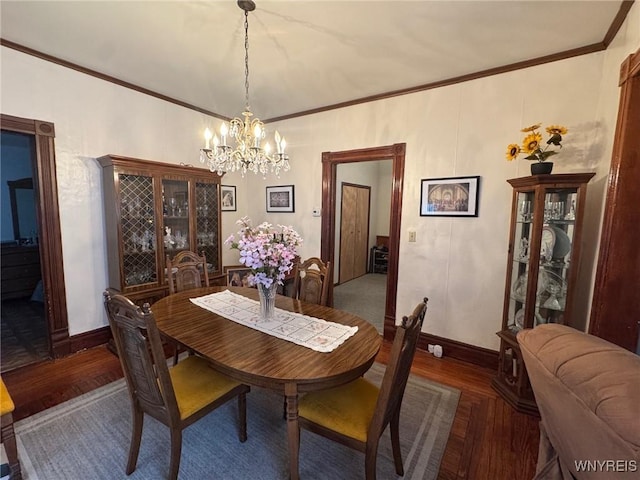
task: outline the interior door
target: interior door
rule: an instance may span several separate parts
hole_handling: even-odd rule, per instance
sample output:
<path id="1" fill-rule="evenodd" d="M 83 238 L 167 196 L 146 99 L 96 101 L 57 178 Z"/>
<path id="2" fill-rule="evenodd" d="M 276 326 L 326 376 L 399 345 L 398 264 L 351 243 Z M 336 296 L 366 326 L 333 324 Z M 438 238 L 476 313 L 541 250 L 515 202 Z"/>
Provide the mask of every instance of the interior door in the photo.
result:
<path id="1" fill-rule="evenodd" d="M 619 108 L 601 237 L 597 271 L 593 296 L 589 332 L 629 350 L 640 354 L 640 324 L 638 314 L 640 307 L 640 297 L 638 293 L 638 284 L 640 277 L 640 257 L 638 250 L 637 226 L 640 221 L 640 191 L 637 187 L 637 181 L 640 176 L 640 164 L 638 160 L 640 149 L 640 138 L 638 134 L 640 127 L 640 48 L 623 62 L 620 81 L 621 88 Z"/>
<path id="2" fill-rule="evenodd" d="M 340 252 L 340 268 L 339 283 L 344 283 L 367 273 L 368 244 L 370 207 L 370 187 L 366 186 L 343 183 L 342 188 L 341 219 Z"/>

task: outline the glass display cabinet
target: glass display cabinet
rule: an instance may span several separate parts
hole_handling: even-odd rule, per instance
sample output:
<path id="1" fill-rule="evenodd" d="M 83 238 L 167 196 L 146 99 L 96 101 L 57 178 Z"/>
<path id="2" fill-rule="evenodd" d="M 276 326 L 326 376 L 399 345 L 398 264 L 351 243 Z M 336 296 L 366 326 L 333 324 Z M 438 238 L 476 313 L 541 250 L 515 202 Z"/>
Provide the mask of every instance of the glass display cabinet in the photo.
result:
<path id="1" fill-rule="evenodd" d="M 167 273 L 165 266 L 166 256 L 173 258 L 179 251 L 188 250 L 206 254 L 208 272 L 211 284 L 218 284 L 222 280 L 220 230 L 220 176 L 204 169 L 160 163 L 118 156 L 110 155 L 97 159 L 103 168 L 103 184 L 108 257 L 109 286 L 120 290 L 136 303 L 154 302 L 168 293 Z"/>
<path id="2" fill-rule="evenodd" d="M 519 411 L 530 413 L 538 412 L 516 337 L 517 332 L 522 329 L 535 327 L 544 323 L 557 323 L 571 325 L 571 317 L 574 307 L 574 291 L 580 255 L 580 237 L 587 184 L 595 173 L 573 174 L 537 175 L 508 180 L 513 189 L 508 257 L 502 325 L 497 335 L 500 339 L 499 366 L 497 375 L 491 383 L 507 402 Z"/>

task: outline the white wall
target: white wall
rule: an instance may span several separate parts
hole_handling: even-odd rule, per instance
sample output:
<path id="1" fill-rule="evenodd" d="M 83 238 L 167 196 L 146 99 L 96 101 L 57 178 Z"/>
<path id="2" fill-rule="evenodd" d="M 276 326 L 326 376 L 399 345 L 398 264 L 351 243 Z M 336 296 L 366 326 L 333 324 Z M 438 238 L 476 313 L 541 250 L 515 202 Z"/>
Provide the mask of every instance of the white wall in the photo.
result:
<path id="1" fill-rule="evenodd" d="M 561 154 L 555 157 L 554 173 L 597 172 L 588 189 L 587 222 L 584 231 L 583 259 L 579 272 L 578 294 L 584 319 L 588 318 L 605 188 L 610 161 L 618 98 L 618 72 L 621 61 L 640 46 L 640 6 L 634 4 L 625 24 L 609 50 L 437 89 L 284 121 L 270 127 L 287 133 L 292 164 L 289 181 L 302 184 L 320 201 L 321 153 L 387 145 L 403 142 L 407 143 L 400 249 L 397 318 L 410 311 L 423 295 L 430 297 L 429 310 L 423 330 L 432 334 L 495 350 L 499 343 L 495 334 L 501 323 L 506 266 L 511 188 L 505 180 L 529 175 L 530 162 L 522 159 L 509 163 L 503 157 L 508 143 L 521 141 L 521 128 L 538 122 L 563 124 L 569 128 Z M 436 218 L 419 216 L 420 178 L 481 175 L 479 218 Z M 313 255 L 319 252 L 320 224 L 312 226 L 305 217 L 290 220 L 304 226 L 306 236 L 313 239 Z M 416 230 L 417 243 L 408 243 L 408 230 Z M 407 129 L 407 119 L 411 119 L 412 129 Z"/>
<path id="2" fill-rule="evenodd" d="M 584 308 L 588 310 L 604 190 L 610 157 L 617 105 L 617 73 L 621 61 L 640 46 L 640 7 L 635 3 L 617 39 L 608 51 L 442 88 L 280 122 L 277 127 L 289 140 L 292 169 L 279 179 L 243 178 L 236 174 L 226 176 L 222 183 L 237 186 L 238 212 L 223 212 L 223 238 L 236 231 L 235 220 L 244 215 L 294 226 L 306 240 L 300 254 L 304 257 L 320 254 L 320 217 L 312 217 L 311 210 L 321 205 L 321 153 L 401 143 L 407 143 L 399 266 L 398 317 L 409 311 L 424 294 L 431 298 L 424 331 L 482 347 L 497 349 L 498 343 L 494 333 L 500 326 L 505 271 L 510 188 L 505 179 L 530 174 L 528 161 L 505 162 L 503 153 L 507 144 L 520 138 L 519 128 L 539 121 L 566 124 L 570 130 L 553 172 L 597 171 L 589 191 L 589 212 L 597 217 L 587 229 L 581 280 L 586 284 Z M 101 172 L 95 158 L 110 153 L 172 163 L 196 163 L 205 126 L 215 127 L 218 122 L 203 115 L 15 51 L 1 47 L 1 113 L 54 122 L 62 239 L 70 335 L 106 326 L 100 295 L 107 282 Z M 419 216 L 420 178 L 481 174 L 479 218 L 431 218 Z M 265 214 L 265 185 L 296 185 L 296 213 Z M 237 255 L 224 248 L 223 264 L 237 264 Z M 407 243 L 407 230 L 417 231 L 417 243 Z"/>

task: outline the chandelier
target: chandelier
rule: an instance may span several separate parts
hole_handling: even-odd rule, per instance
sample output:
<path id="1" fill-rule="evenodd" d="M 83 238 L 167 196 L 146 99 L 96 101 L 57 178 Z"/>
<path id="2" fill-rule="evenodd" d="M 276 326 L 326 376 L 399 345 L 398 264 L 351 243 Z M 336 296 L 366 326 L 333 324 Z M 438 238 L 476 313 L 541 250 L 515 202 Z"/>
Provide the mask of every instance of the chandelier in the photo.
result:
<path id="1" fill-rule="evenodd" d="M 220 139 L 207 128 L 205 132 L 205 148 L 200 150 L 200 162 L 207 164 L 211 172 L 217 172 L 220 176 L 225 172 L 240 171 L 243 177 L 249 170 L 257 175 L 259 171 L 264 177 L 269 172 L 279 175 L 281 170 L 285 171 L 289 170 L 288 156 L 285 152 L 286 144 L 285 138 L 275 131 L 275 151 L 271 152 L 271 147 L 268 142 L 262 148 L 262 142 L 266 135 L 264 123 L 257 118 L 253 118 L 249 103 L 249 69 L 248 12 L 255 10 L 255 4 L 253 0 L 238 0 L 237 4 L 244 11 L 245 45 L 245 110 L 242 114 L 243 118 L 235 117 L 227 123 L 223 122 L 220 127 Z M 228 145 L 229 141 L 234 141 L 236 146 Z"/>

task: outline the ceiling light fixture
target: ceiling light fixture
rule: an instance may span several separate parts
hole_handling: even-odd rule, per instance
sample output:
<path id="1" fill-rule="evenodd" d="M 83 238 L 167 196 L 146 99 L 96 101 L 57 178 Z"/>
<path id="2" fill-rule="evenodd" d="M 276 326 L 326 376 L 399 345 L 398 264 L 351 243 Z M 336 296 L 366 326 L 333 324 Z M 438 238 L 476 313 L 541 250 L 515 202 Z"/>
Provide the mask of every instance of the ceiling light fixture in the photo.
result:
<path id="1" fill-rule="evenodd" d="M 249 63 L 248 12 L 255 10 L 255 2 L 251 0 L 238 0 L 237 4 L 244 11 L 245 21 L 245 110 L 242 114 L 243 118 L 234 117 L 229 123 L 223 122 L 220 127 L 220 139 L 207 128 L 205 132 L 205 148 L 200 150 L 200 161 L 207 164 L 211 172 L 216 172 L 221 175 L 225 172 L 241 171 L 243 177 L 249 170 L 256 174 L 260 172 L 265 176 L 269 172 L 279 175 L 281 170 L 289 171 L 288 155 L 285 153 L 286 141 L 276 130 L 275 135 L 276 151 L 272 153 L 268 142 L 262 148 L 262 141 L 266 136 L 264 123 L 257 118 L 250 119 L 253 115 L 250 108 L 249 99 Z M 235 140 L 235 148 L 226 143 L 231 139 Z"/>

